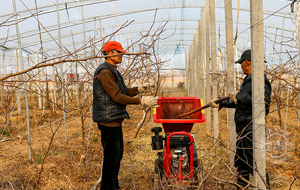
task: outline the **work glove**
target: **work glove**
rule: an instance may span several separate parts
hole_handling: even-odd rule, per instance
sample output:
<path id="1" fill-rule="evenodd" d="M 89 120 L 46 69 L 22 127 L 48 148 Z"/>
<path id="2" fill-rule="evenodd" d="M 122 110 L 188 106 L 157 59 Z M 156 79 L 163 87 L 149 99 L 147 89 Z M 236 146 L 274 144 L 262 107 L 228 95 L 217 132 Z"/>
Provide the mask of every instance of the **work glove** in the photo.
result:
<path id="1" fill-rule="evenodd" d="M 214 101 L 219 100 L 218 98 L 216 99 L 210 100 L 209 103 L 208 103 L 211 108 L 219 108 L 219 104 L 218 104 Z"/>
<path id="2" fill-rule="evenodd" d="M 155 107 L 160 107 L 157 105 L 157 101 L 159 98 L 157 95 L 156 97 L 150 96 L 143 96 L 141 100 L 141 105 L 145 107 L 152 107 L 150 108 Z"/>
<path id="3" fill-rule="evenodd" d="M 231 92 L 229 93 L 230 101 L 236 104 L 237 103 L 237 99 L 236 96 L 238 92 Z"/>
<path id="4" fill-rule="evenodd" d="M 153 83 L 144 83 L 140 85 L 138 85 L 138 92 L 141 93 L 145 92 L 151 89 L 154 89 L 155 88 L 155 84 Z"/>

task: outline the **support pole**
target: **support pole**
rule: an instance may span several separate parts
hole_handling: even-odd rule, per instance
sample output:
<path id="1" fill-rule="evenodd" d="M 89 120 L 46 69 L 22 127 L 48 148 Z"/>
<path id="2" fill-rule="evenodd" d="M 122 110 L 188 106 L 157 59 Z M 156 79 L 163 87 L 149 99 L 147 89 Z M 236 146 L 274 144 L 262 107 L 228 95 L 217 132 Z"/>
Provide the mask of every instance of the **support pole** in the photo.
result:
<path id="1" fill-rule="evenodd" d="M 195 52 L 197 56 L 196 71 L 196 84 L 201 84 L 201 56 L 200 58 L 201 52 L 201 45 L 200 47 L 201 39 L 201 20 L 199 20 L 198 23 L 198 29 L 196 34 L 197 34 L 196 48 L 196 52 Z M 198 85 L 198 87 L 196 89 L 196 96 L 201 99 L 202 97 L 201 93 L 202 94 L 203 93 L 201 89 L 204 87 Z"/>
<path id="2" fill-rule="evenodd" d="M 38 90 L 38 97 L 39 109 L 42 110 L 43 108 L 42 102 L 41 91 L 41 82 L 40 69 L 37 69 L 38 81 L 39 79 L 38 85 L 39 83 Z M 38 54 L 35 54 L 35 64 L 36 66 L 39 62 L 38 61 Z"/>
<path id="3" fill-rule="evenodd" d="M 253 143 L 254 147 L 253 151 L 254 155 L 253 171 L 254 185 L 258 186 L 261 189 L 266 189 L 266 186 L 263 182 L 260 176 L 261 175 L 265 181 L 266 177 L 266 155 L 265 146 L 266 142 L 265 125 L 265 113 L 264 90 L 264 71 L 264 43 L 263 32 L 264 28 L 263 23 L 263 4 L 262 0 L 250 0 L 251 24 L 251 40 L 252 58 L 251 56 L 252 64 L 252 100 L 252 111 Z M 257 170 L 258 172 L 254 171 Z"/>
<path id="4" fill-rule="evenodd" d="M 18 113 L 20 116 L 21 112 L 21 102 L 20 98 L 17 97 L 21 96 L 19 94 L 21 93 L 20 89 L 17 94 L 18 94 L 17 96 L 16 94 L 17 100 L 17 105 Z M 15 72 L 18 72 L 19 68 L 18 70 L 18 53 L 17 51 L 19 50 L 14 50 L 15 67 Z M 17 80 L 18 79 L 21 77 L 17 76 Z M 3 66 L 5 67 L 4 64 Z"/>
<path id="5" fill-rule="evenodd" d="M 83 43 L 85 47 L 86 45 L 86 35 L 85 24 L 84 9 L 84 3 L 81 7 L 82 12 L 82 16 L 83 32 Z M 83 72 L 84 72 L 83 76 L 83 80 L 86 80 L 86 74 L 85 74 L 87 67 L 87 61 L 84 61 L 84 68 Z M 84 82 L 83 85 L 84 93 L 84 97 L 86 100 L 87 96 L 87 86 Z M 86 48 L 84 51 L 84 59 L 86 56 Z"/>
<path id="6" fill-rule="evenodd" d="M 225 17 L 226 37 L 226 47 L 227 67 L 227 84 L 228 92 L 233 92 L 235 91 L 234 84 L 234 64 L 233 33 L 233 27 L 232 6 L 232 0 L 225 0 L 224 4 L 225 6 Z M 230 149 L 230 166 L 234 171 L 234 161 L 236 145 L 236 135 L 234 118 L 234 114 L 235 110 L 231 109 L 228 109 L 228 125 L 229 129 Z"/>
<path id="7" fill-rule="evenodd" d="M 210 59 L 211 61 L 210 54 L 210 27 L 209 20 L 210 22 L 209 13 L 209 0 L 206 0 L 205 3 L 205 19 L 206 37 L 206 100 L 207 104 L 210 100 L 211 98 L 211 93 L 210 76 Z M 204 111 L 206 111 L 206 116 L 207 130 L 210 134 L 211 132 L 211 108 L 208 108 Z"/>
<path id="8" fill-rule="evenodd" d="M 191 92 L 191 96 L 195 96 L 195 91 L 196 93 L 195 86 L 196 71 L 195 67 L 196 63 L 195 47 L 196 43 L 196 36 L 194 33 L 194 38 L 192 39 L 194 39 L 192 43 L 192 52 L 191 50 L 192 57 L 191 64 L 191 68 L 190 70 L 192 74 L 191 75 L 191 87 L 190 85 Z"/>
<path id="9" fill-rule="evenodd" d="M 234 90 L 238 89 L 236 88 L 237 84 L 237 80 L 238 82 L 237 77 L 239 76 L 238 71 L 239 73 L 239 69 L 238 68 L 240 67 L 235 68 L 237 67 L 234 67 Z M 238 57 L 237 44 L 235 44 L 235 60 L 238 60 Z"/>
<path id="10" fill-rule="evenodd" d="M 188 96 L 192 96 L 191 91 L 192 86 L 191 88 L 192 80 L 192 45 L 190 45 L 189 48 L 189 60 L 188 62 L 189 66 L 189 71 L 188 69 L 189 73 L 189 85 Z"/>
<path id="11" fill-rule="evenodd" d="M 174 69 L 171 69 L 172 77 L 172 86 L 170 87 L 174 88 Z"/>
<path id="12" fill-rule="evenodd" d="M 189 78 L 189 71 L 188 73 L 189 68 L 188 65 L 189 67 L 188 61 L 189 55 L 188 57 L 187 48 L 185 48 L 185 67 L 186 71 L 185 78 L 186 89 L 188 93 L 189 87 L 189 82 L 188 84 Z"/>
<path id="13" fill-rule="evenodd" d="M 57 97 L 56 93 L 57 89 L 56 86 L 57 88 L 57 83 L 56 76 L 55 67 L 53 64 L 52 68 L 53 80 L 52 87 L 53 85 L 53 97 L 55 105 L 53 103 L 53 112 L 57 106 L 56 107 L 57 101 Z"/>
<path id="14" fill-rule="evenodd" d="M 76 97 L 77 97 L 79 93 L 79 85 L 78 78 L 79 80 L 78 75 L 78 63 L 79 62 L 75 61 L 75 74 L 74 78 L 75 82 L 75 86 L 76 90 L 75 89 Z M 78 59 L 78 57 L 76 54 L 76 59 Z M 79 102 L 78 98 L 77 101 Z"/>
<path id="15" fill-rule="evenodd" d="M 65 103 L 65 97 L 64 80 L 65 76 L 64 75 L 64 64 L 66 63 L 62 63 L 61 66 L 61 81 L 62 93 L 63 109 L 64 126 L 65 132 L 65 141 L 67 141 L 67 137 L 66 120 Z M 60 57 L 62 56 L 61 41 L 60 23 L 59 6 L 58 6 L 59 4 L 59 0 L 56 0 L 57 14 L 58 30 L 58 39 L 59 47 Z"/>
<path id="16" fill-rule="evenodd" d="M 29 150 L 29 162 L 32 163 L 32 158 L 31 141 L 30 124 L 29 112 L 28 97 L 27 86 L 27 82 L 24 82 L 25 101 L 26 105 L 26 109 L 27 125 L 28 138 Z M 23 55 L 22 52 L 20 36 L 19 27 L 17 15 L 18 15 L 17 13 L 15 0 L 13 0 L 13 6 L 15 22 L 16 30 L 18 41 L 18 46 L 20 58 L 20 61 L 22 68 L 23 71 L 24 69 Z M 24 81 L 28 80 L 27 79 L 26 75 L 22 75 Z"/>
<path id="17" fill-rule="evenodd" d="M 215 15 L 215 0 L 209 0 L 210 4 L 209 9 L 210 13 L 211 33 L 211 49 L 212 69 L 212 98 L 215 99 L 218 97 L 218 91 L 217 93 L 218 88 L 217 71 L 217 56 L 216 51 L 217 53 L 216 44 L 216 34 Z M 218 109 L 213 109 L 213 119 L 214 137 L 215 140 L 216 142 L 219 137 L 219 133 L 218 116 Z"/>
<path id="18" fill-rule="evenodd" d="M 4 60 L 5 60 L 4 56 L 5 56 L 5 54 L 3 50 L 3 53 L 2 53 L 2 64 L 0 64 L 0 75 L 1 77 L 6 76 L 4 75 L 4 68 L 5 66 L 4 66 Z M 2 65 L 3 64 L 3 65 Z M 3 69 L 2 69 L 3 68 Z"/>
<path id="19" fill-rule="evenodd" d="M 298 45 L 298 71 L 300 70 L 300 2 L 298 2 L 297 5 L 297 29 Z M 300 109 L 298 109 L 298 113 L 297 128 L 299 131 L 300 115 Z M 300 104 L 300 94 L 298 94 L 298 108 Z M 300 80 L 298 77 L 298 87 L 300 87 Z"/>
<path id="20" fill-rule="evenodd" d="M 200 34 L 200 69 L 200 84 L 201 88 L 199 88 L 201 91 L 200 98 L 203 100 L 205 100 L 205 65 L 205 11 L 204 7 L 201 7 L 201 17 Z"/>
<path id="21" fill-rule="evenodd" d="M 201 77 L 200 70 L 200 50 L 201 52 L 200 45 L 200 25 L 201 23 L 199 19 L 198 24 L 198 29 L 196 30 L 195 47 L 195 56 L 196 54 L 195 61 L 195 70 L 196 72 L 195 81 L 196 79 L 195 84 L 195 96 L 199 98 L 200 98 L 201 88 L 197 87 L 196 88 L 196 84 L 199 84 L 200 82 L 200 75 Z"/>

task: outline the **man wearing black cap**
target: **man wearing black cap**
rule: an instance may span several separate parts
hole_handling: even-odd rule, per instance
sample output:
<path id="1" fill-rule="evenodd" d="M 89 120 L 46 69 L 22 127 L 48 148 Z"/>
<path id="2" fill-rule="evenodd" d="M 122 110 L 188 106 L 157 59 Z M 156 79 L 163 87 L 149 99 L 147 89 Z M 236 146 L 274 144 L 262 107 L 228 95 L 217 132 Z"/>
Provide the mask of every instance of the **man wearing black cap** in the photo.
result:
<path id="1" fill-rule="evenodd" d="M 253 158 L 252 117 L 252 100 L 251 69 L 251 50 L 245 50 L 242 55 L 240 59 L 235 62 L 241 65 L 243 72 L 246 76 L 243 81 L 238 92 L 233 92 L 229 93 L 230 99 L 221 102 L 217 105 L 212 99 L 209 103 L 210 107 L 219 108 L 219 110 L 224 107 L 229 108 L 234 108 L 236 109 L 234 118 L 236 126 L 236 131 L 238 135 L 236 143 L 236 149 L 235 162 L 234 164 L 237 169 L 238 173 L 247 180 L 249 181 L 249 175 L 253 173 Z M 269 107 L 271 100 L 271 85 L 266 75 L 264 75 L 265 101 L 265 115 L 267 116 L 269 112 Z M 242 186 L 246 186 L 247 184 L 238 178 L 238 184 Z M 267 181 L 269 184 L 268 174 L 267 176 Z"/>
<path id="2" fill-rule="evenodd" d="M 99 130 L 101 130 L 101 141 L 103 148 L 103 161 L 101 187 L 100 190 L 116 190 L 120 189 L 118 179 L 118 175 L 120 167 L 120 163 L 123 155 L 123 144 L 122 123 L 124 119 L 129 119 L 129 115 L 126 110 L 126 104 L 141 104 L 146 107 L 152 107 L 156 106 L 158 97 L 144 96 L 140 99 L 139 97 L 133 97 L 149 88 L 154 86 L 151 84 L 144 84 L 137 87 L 131 88 L 126 87 L 124 80 L 120 73 L 117 69 L 117 65 L 121 63 L 123 54 L 127 53 L 119 42 L 113 41 L 108 41 L 103 48 L 103 54 L 109 56 L 105 58 L 105 63 L 101 64 L 96 70 L 94 74 L 93 87 L 93 118 L 94 122 L 97 122 Z"/>

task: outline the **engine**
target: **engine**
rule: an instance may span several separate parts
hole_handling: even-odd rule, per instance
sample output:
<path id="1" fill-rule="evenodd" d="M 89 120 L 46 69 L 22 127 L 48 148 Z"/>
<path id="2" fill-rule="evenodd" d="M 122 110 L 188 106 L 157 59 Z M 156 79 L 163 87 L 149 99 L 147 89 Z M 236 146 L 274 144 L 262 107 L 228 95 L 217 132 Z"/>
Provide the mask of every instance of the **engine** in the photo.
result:
<path id="1" fill-rule="evenodd" d="M 184 159 L 180 161 L 182 162 L 181 163 L 182 171 L 184 171 L 188 172 L 189 170 L 189 164 L 188 159 L 187 148 L 185 147 L 176 147 L 178 148 L 173 148 L 171 156 L 172 160 L 171 159 L 172 167 L 172 171 L 177 173 L 179 168 L 179 164 L 180 160 L 179 159 L 180 157 Z"/>

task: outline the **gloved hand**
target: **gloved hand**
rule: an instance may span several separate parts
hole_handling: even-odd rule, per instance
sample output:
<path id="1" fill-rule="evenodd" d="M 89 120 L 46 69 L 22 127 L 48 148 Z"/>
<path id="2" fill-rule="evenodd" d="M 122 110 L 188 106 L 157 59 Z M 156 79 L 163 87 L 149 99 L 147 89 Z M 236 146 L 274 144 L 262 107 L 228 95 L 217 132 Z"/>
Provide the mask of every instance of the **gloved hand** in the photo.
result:
<path id="1" fill-rule="evenodd" d="M 143 93 L 143 92 L 147 91 L 152 88 L 155 88 L 155 84 L 153 83 L 145 83 L 138 86 L 138 91 L 139 93 Z"/>
<path id="2" fill-rule="evenodd" d="M 211 108 L 219 108 L 219 104 L 215 103 L 216 100 L 220 100 L 218 99 L 212 99 L 214 100 L 210 100 L 209 103 L 208 103 Z"/>
<path id="3" fill-rule="evenodd" d="M 236 96 L 238 92 L 231 92 L 229 93 L 230 101 L 236 104 L 237 103 L 237 99 Z"/>
<path id="4" fill-rule="evenodd" d="M 150 108 L 155 107 L 160 107 L 157 105 L 157 101 L 159 98 L 158 96 L 154 97 L 152 96 L 143 96 L 141 100 L 141 105 L 147 107 L 152 107 Z"/>

